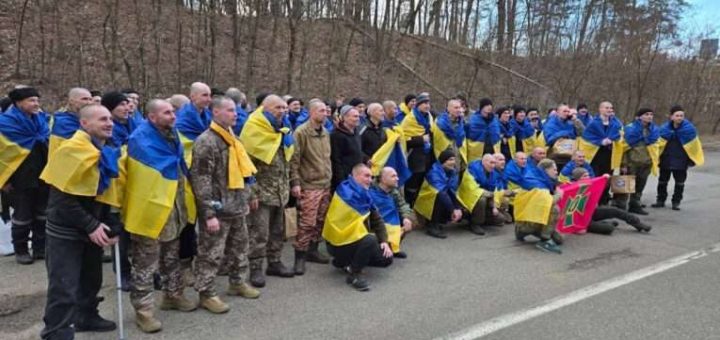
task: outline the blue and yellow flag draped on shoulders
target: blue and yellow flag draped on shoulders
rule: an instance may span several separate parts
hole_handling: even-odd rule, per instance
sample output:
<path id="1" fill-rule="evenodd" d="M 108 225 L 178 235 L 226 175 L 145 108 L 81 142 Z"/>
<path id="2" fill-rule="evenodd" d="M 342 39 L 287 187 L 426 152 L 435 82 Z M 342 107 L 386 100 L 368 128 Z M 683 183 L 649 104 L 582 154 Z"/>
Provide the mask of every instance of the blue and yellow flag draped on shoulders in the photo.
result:
<path id="1" fill-rule="evenodd" d="M 652 162 L 652 174 L 656 176 L 658 175 L 658 171 L 660 151 L 658 140 L 660 139 L 660 129 L 652 122 L 648 124 L 648 131 L 647 136 L 644 132 L 644 128 L 642 123 L 639 119 L 635 119 L 633 122 L 625 126 L 624 131 L 624 148 L 627 152 L 627 149 L 635 147 L 641 143 L 644 143 Z"/>
<path id="2" fill-rule="evenodd" d="M 437 159 L 441 153 L 452 146 L 458 150 L 465 164 L 466 164 L 470 161 L 468 160 L 464 120 L 460 118 L 454 127 L 448 112 L 443 112 L 440 115 L 432 126 L 433 146 L 434 157 Z"/>
<path id="3" fill-rule="evenodd" d="M 697 130 L 693 124 L 687 120 L 683 120 L 679 127 L 675 129 L 671 120 L 661 126 L 660 131 L 659 154 L 662 154 L 667 143 L 671 139 L 675 137 L 679 140 L 689 157 L 697 167 L 704 165 L 704 154 Z"/>
<path id="4" fill-rule="evenodd" d="M 177 136 L 177 132 L 173 131 L 177 139 L 171 144 L 154 125 L 146 121 L 131 135 L 128 145 L 127 178 L 125 197 L 123 208 L 123 216 L 126 230 L 132 233 L 155 239 L 159 236 L 173 208 L 181 176 L 187 176 L 188 169 L 183 156 L 183 147 Z M 190 221 L 194 221 L 195 216 L 188 216 Z"/>
<path id="5" fill-rule="evenodd" d="M 402 131 L 398 126 L 394 128 L 386 128 L 385 131 L 387 138 L 385 142 L 375 153 L 371 159 L 373 176 L 379 176 L 383 167 L 391 167 L 397 171 L 399 179 L 399 185 L 402 186 L 406 180 L 410 178 L 412 174 L 408 166 L 404 139 Z"/>
<path id="6" fill-rule="evenodd" d="M 432 218 L 435 200 L 438 194 L 448 189 L 450 195 L 456 195 L 459 186 L 457 173 L 453 170 L 449 176 L 439 162 L 435 162 L 427 173 L 425 180 L 422 185 L 415 203 L 414 208 L 419 214 L 429 220 Z"/>
<path id="7" fill-rule="evenodd" d="M 47 120 L 44 113 L 38 114 L 26 115 L 13 105 L 5 112 L 0 114 L 0 187 L 3 187 L 13 174 L 19 167 L 32 150 L 36 143 L 40 143 L 47 144 L 50 132 L 47 124 Z"/>
<path id="8" fill-rule="evenodd" d="M 481 158 L 484 153 L 485 143 L 488 142 L 493 146 L 494 152 L 500 152 L 500 145 L 501 137 L 498 119 L 491 113 L 489 113 L 490 120 L 489 121 L 482 117 L 482 113 L 478 111 L 470 116 L 468 123 L 466 126 L 467 132 L 467 155 L 469 160 L 475 160 Z"/>
<path id="9" fill-rule="evenodd" d="M 570 161 L 560 171 L 558 179 L 560 183 L 566 183 L 571 182 L 572 174 L 573 170 L 577 167 L 576 163 L 574 161 Z M 586 161 L 583 165 L 583 167 L 588 173 L 591 178 L 596 176 L 590 164 Z"/>
<path id="10" fill-rule="evenodd" d="M 400 244 L 402 233 L 401 225 L 402 223 L 400 214 L 393 198 L 389 193 L 387 193 L 377 186 L 375 186 L 370 189 L 370 193 L 373 203 L 378 210 L 385 224 L 388 236 L 388 242 L 390 245 L 393 252 L 396 253 L 400 251 Z"/>
<path id="11" fill-rule="evenodd" d="M 105 145 L 101 147 L 96 146 L 89 135 L 84 130 L 77 130 L 71 138 L 63 142 L 49 160 L 40 177 L 46 183 L 65 193 L 78 196 L 96 197 L 96 200 L 119 208 L 122 203 L 121 195 L 123 191 L 121 187 L 110 188 L 121 183 L 116 180 L 120 173 L 120 149 Z"/>
<path id="12" fill-rule="evenodd" d="M 536 223 L 546 225 L 549 220 L 551 211 L 553 207 L 553 194 L 555 187 L 554 181 L 542 170 L 535 168 L 538 171 L 526 171 L 522 182 L 518 183 L 522 188 L 516 195 L 514 201 L 514 219 L 518 222 L 525 222 Z M 528 167 L 534 165 L 528 164 Z"/>
<path id="13" fill-rule="evenodd" d="M 591 162 L 599 149 L 602 145 L 602 142 L 606 137 L 612 141 L 612 146 L 611 169 L 616 169 L 621 166 L 624 147 L 622 140 L 622 130 L 623 126 L 619 119 L 613 116 L 609 118 L 609 124 L 606 129 L 601 118 L 597 116 L 586 126 L 582 136 L 578 141 L 578 148 L 584 152 L 587 160 Z"/>
<path id="14" fill-rule="evenodd" d="M 556 116 L 551 116 L 544 122 L 542 130 L 542 140 L 546 145 L 550 145 L 554 144 L 557 140 L 562 138 L 571 139 L 575 139 L 578 137 L 574 126 L 572 120 L 563 120 Z"/>
<path id="15" fill-rule="evenodd" d="M 138 127 L 138 122 L 134 119 L 129 117 L 124 124 L 118 121 L 114 121 L 112 137 L 112 142 L 114 146 L 119 147 L 127 144 L 129 137 L 134 131 Z"/>
<path id="16" fill-rule="evenodd" d="M 284 154 L 286 162 L 290 160 L 294 151 L 294 142 L 290 123 L 286 116 L 279 122 L 269 113 L 264 111 L 261 106 L 257 108 L 249 117 L 241 133 L 240 138 L 248 154 L 266 164 L 270 164 L 275 156 L 281 145 L 284 149 Z"/>
<path id="17" fill-rule="evenodd" d="M 405 138 L 408 139 L 415 137 L 422 136 L 430 133 L 432 124 L 432 116 L 428 114 L 424 114 L 420 112 L 416 107 L 402 121 L 400 126 L 401 126 Z"/>
<path id="18" fill-rule="evenodd" d="M 53 116 L 53 120 L 50 137 L 49 138 L 49 155 L 52 155 L 62 142 L 72 137 L 76 131 L 80 129 L 80 122 L 76 114 L 69 112 L 56 112 Z"/>
<path id="19" fill-rule="evenodd" d="M 333 246 L 340 246 L 349 244 L 359 240 L 369 233 L 365 225 L 365 220 L 369 215 L 373 207 L 373 201 L 368 189 L 362 188 L 351 176 L 337 187 L 329 206 L 322 232 L 322 237 Z"/>
<path id="20" fill-rule="evenodd" d="M 184 157 L 188 168 L 192 163 L 192 145 L 197 137 L 209 128 L 212 118 L 212 114 L 206 107 L 202 112 L 198 112 L 197 108 L 191 103 L 187 103 L 177 111 L 177 115 L 176 128 L 184 148 Z"/>
<path id="21" fill-rule="evenodd" d="M 535 130 L 527 118 L 520 123 L 518 123 L 516 119 L 511 119 L 511 125 L 513 126 L 515 137 L 515 144 L 520 140 L 524 152 L 530 153 L 535 146 L 540 146 L 544 147 L 544 145 L 537 144 L 538 137 L 536 137 Z M 513 160 L 516 156 L 515 153 L 516 149 L 511 149 Z"/>

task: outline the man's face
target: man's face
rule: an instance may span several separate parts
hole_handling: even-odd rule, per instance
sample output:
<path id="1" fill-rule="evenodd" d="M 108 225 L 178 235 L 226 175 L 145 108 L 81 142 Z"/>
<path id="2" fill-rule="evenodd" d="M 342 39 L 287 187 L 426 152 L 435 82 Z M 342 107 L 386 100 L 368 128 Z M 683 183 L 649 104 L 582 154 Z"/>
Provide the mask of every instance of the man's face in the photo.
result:
<path id="1" fill-rule="evenodd" d="M 585 164 L 585 157 L 584 153 L 580 152 L 576 152 L 574 156 L 574 160 L 576 164 L 576 165 L 581 166 Z"/>
<path id="2" fill-rule="evenodd" d="M 344 116 L 343 120 L 345 127 L 351 130 L 354 130 L 358 125 L 360 120 L 360 116 L 357 110 L 353 109 L 352 109 Z"/>
<path id="3" fill-rule="evenodd" d="M 397 112 L 397 105 L 395 104 L 390 105 L 384 106 L 385 116 L 387 119 L 394 120 L 396 116 Z"/>
<path id="4" fill-rule="evenodd" d="M 367 189 L 369 188 L 372 182 L 372 176 L 371 172 L 369 168 L 365 167 L 358 171 L 357 174 L 353 175 L 354 180 L 364 188 Z"/>
<path id="5" fill-rule="evenodd" d="M 495 169 L 496 165 L 496 162 L 495 157 L 483 157 L 482 162 L 483 167 L 487 173 Z"/>
<path id="6" fill-rule="evenodd" d="M 393 189 L 398 187 L 399 179 L 397 172 L 394 169 L 390 168 L 384 171 L 381 179 L 381 183 L 389 188 Z"/>
<path id="7" fill-rule="evenodd" d="M 612 104 L 608 102 L 604 102 L 599 105 L 599 113 L 604 116 L 608 117 L 612 115 L 614 113 L 614 109 Z"/>
<path id="8" fill-rule="evenodd" d="M 129 112 L 134 112 L 137 106 L 134 100 L 128 100 L 127 103 L 127 105 Z"/>
<path id="9" fill-rule="evenodd" d="M 491 105 L 487 105 L 482 108 L 481 109 L 481 113 L 483 117 L 487 117 L 488 115 L 492 113 L 493 109 L 493 106 Z"/>
<path id="10" fill-rule="evenodd" d="M 408 103 L 408 105 L 407 103 L 408 108 L 413 109 L 416 105 L 416 99 L 411 99 Z"/>
<path id="11" fill-rule="evenodd" d="M 493 157 L 495 158 L 496 166 L 497 169 L 502 170 L 505 168 L 506 162 L 505 156 L 501 154 L 497 154 Z"/>
<path id="12" fill-rule="evenodd" d="M 323 125 L 325 121 L 329 115 L 329 110 L 327 106 L 323 103 L 318 103 L 311 107 L 310 114 L 310 119 L 317 124 Z"/>
<path id="13" fill-rule="evenodd" d="M 451 101 L 448 105 L 447 110 L 448 108 L 448 113 L 453 120 L 455 120 L 459 118 L 462 118 L 464 114 L 464 109 L 462 105 L 459 101 Z"/>
<path id="14" fill-rule="evenodd" d="M 571 112 L 569 107 L 565 105 L 561 105 L 563 106 L 558 107 L 556 115 L 561 119 L 567 119 L 570 115 Z"/>
<path id="15" fill-rule="evenodd" d="M 430 102 L 428 101 L 427 101 L 420 104 L 417 106 L 419 111 L 425 113 L 429 112 L 431 108 Z"/>
<path id="16" fill-rule="evenodd" d="M 289 110 L 294 113 L 298 113 L 301 111 L 302 107 L 300 101 L 294 101 L 289 104 Z"/>
<path id="17" fill-rule="evenodd" d="M 106 140 L 112 137 L 113 123 L 111 114 L 105 107 L 97 107 L 93 109 L 95 112 L 87 118 L 80 118 L 81 125 L 86 132 L 93 137 L 102 140 Z"/>
<path id="18" fill-rule="evenodd" d="M 380 109 L 381 108 L 377 108 L 372 111 L 373 112 L 368 112 L 368 116 L 373 119 L 379 122 L 381 122 L 385 120 L 384 110 Z"/>
<path id="19" fill-rule="evenodd" d="M 207 108 L 210 104 L 212 100 L 211 93 L 209 88 L 200 89 L 190 94 L 190 99 L 194 106 L 202 108 Z"/>
<path id="20" fill-rule="evenodd" d="M 538 148 L 534 150 L 532 155 L 533 159 L 536 163 L 546 158 L 546 151 L 542 148 Z"/>
<path id="21" fill-rule="evenodd" d="M 456 158 L 454 157 L 450 157 L 449 159 L 445 161 L 442 165 L 445 170 L 454 170 L 456 166 Z"/>
<path id="22" fill-rule="evenodd" d="M 35 114 L 39 113 L 41 109 L 39 97 L 30 97 L 19 101 L 15 102 L 15 106 L 23 112 L 29 114 Z"/>
<path id="23" fill-rule="evenodd" d="M 582 180 L 591 178 L 590 177 L 590 176 L 588 172 L 584 172 L 582 176 L 579 178 Z"/>
<path id="24" fill-rule="evenodd" d="M 365 115 L 367 106 L 366 105 L 365 103 L 362 103 L 355 106 L 355 108 L 361 115 Z"/>
<path id="25" fill-rule="evenodd" d="M 172 129 L 174 125 L 176 118 L 174 109 L 171 104 L 166 102 L 158 105 L 156 112 L 152 112 L 148 114 L 148 118 L 157 128 L 167 130 Z"/>
<path id="26" fill-rule="evenodd" d="M 527 115 L 531 122 L 539 122 L 539 113 L 536 111 L 531 111 L 527 113 Z"/>
<path id="27" fill-rule="evenodd" d="M 123 121 L 127 120 L 130 114 L 130 101 L 127 101 L 127 100 L 122 102 L 112 110 L 111 115 L 117 119 L 121 121 Z"/>
<path id="28" fill-rule="evenodd" d="M 68 98 L 68 103 L 69 109 L 73 112 L 78 112 L 83 107 L 92 103 L 93 103 L 93 98 L 89 91 L 80 91 L 75 96 Z"/>
<path id="29" fill-rule="evenodd" d="M 96 96 L 92 97 L 92 103 L 95 104 L 99 104 L 97 105 L 101 104 L 101 99 L 103 99 L 99 96 Z"/>
<path id="30" fill-rule="evenodd" d="M 523 153 L 523 154 L 516 155 L 515 161 L 518 166 L 522 168 L 524 168 L 527 164 L 527 155 Z"/>
<path id="31" fill-rule="evenodd" d="M 649 123 L 653 122 L 654 117 L 654 113 L 652 112 L 648 112 L 640 116 L 640 119 L 642 123 L 649 124 Z"/>
<path id="32" fill-rule="evenodd" d="M 553 166 L 545 170 L 549 177 L 556 179 L 558 176 L 558 171 L 556 166 L 554 164 Z"/>
<path id="33" fill-rule="evenodd" d="M 225 128 L 231 127 L 236 124 L 237 113 L 235 108 L 234 103 L 229 100 L 226 100 L 222 102 L 222 104 L 217 107 L 213 107 L 213 119 L 220 125 Z"/>
<path id="34" fill-rule="evenodd" d="M 519 111 L 515 112 L 515 117 L 516 121 L 521 122 L 526 118 L 526 114 L 525 111 Z"/>
<path id="35" fill-rule="evenodd" d="M 671 115 L 671 119 L 675 125 L 676 124 L 679 125 L 684 119 L 684 111 L 676 111 Z"/>
<path id="36" fill-rule="evenodd" d="M 276 120 L 280 121 L 288 112 L 288 106 L 286 102 L 281 100 L 277 100 L 268 104 L 268 107 L 264 108 L 264 109 L 272 115 Z"/>
<path id="37" fill-rule="evenodd" d="M 587 108 L 582 108 L 577 111 L 577 113 L 581 116 L 585 116 L 589 113 L 588 112 Z"/>
<path id="38" fill-rule="evenodd" d="M 125 95 L 135 104 L 136 107 L 138 105 L 140 101 L 140 97 L 139 94 L 135 93 L 129 93 Z"/>
<path id="39" fill-rule="evenodd" d="M 511 115 L 509 110 L 506 110 L 501 113 L 499 118 L 501 122 L 505 123 L 508 122 L 509 122 Z"/>

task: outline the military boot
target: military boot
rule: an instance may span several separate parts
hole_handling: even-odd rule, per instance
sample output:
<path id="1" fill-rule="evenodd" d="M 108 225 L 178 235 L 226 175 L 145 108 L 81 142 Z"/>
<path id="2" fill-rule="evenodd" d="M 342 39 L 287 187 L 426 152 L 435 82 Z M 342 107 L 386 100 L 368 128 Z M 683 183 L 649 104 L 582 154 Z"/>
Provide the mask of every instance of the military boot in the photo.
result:
<path id="1" fill-rule="evenodd" d="M 305 258 L 307 262 L 317 263 L 322 264 L 328 264 L 330 260 L 327 256 L 321 253 L 318 248 L 320 242 L 311 242 Z"/>
<path id="2" fill-rule="evenodd" d="M 136 313 L 136 324 L 141 331 L 145 333 L 154 333 L 160 331 L 162 328 L 162 323 L 154 317 L 154 314 L 152 310 L 137 310 Z"/>
<path id="3" fill-rule="evenodd" d="M 432 237 L 443 239 L 447 238 L 447 236 L 442 230 L 439 224 L 431 222 L 427 224 L 426 229 L 426 234 Z"/>
<path id="4" fill-rule="evenodd" d="M 201 294 L 199 306 L 203 308 L 214 314 L 222 314 L 228 312 L 231 308 L 225 303 L 217 296 L 208 297 L 210 296 L 205 296 Z"/>
<path id="5" fill-rule="evenodd" d="M 294 266 L 293 270 L 295 275 L 299 275 L 299 276 L 303 275 L 305 271 L 305 265 L 307 252 L 296 250 L 295 253 L 295 259 Z"/>
<path id="6" fill-rule="evenodd" d="M 294 272 L 287 268 L 280 260 L 276 262 L 272 262 L 268 263 L 268 266 L 265 272 L 266 276 L 275 276 L 279 277 L 290 278 L 294 276 Z"/>
<path id="7" fill-rule="evenodd" d="M 631 225 L 635 228 L 640 232 L 650 232 L 652 228 L 651 226 L 638 220 L 634 223 Z"/>
<path id="8" fill-rule="evenodd" d="M 182 294 L 173 295 L 165 293 L 161 302 L 160 307 L 161 310 L 176 310 L 185 312 L 189 312 L 197 309 L 197 304 L 193 302 L 188 299 Z"/>
<path id="9" fill-rule="evenodd" d="M 33 264 L 34 260 L 32 256 L 30 255 L 28 247 L 27 241 L 23 242 L 13 242 L 14 246 L 15 258 L 17 263 L 23 265 L 28 265 Z"/>
<path id="10" fill-rule="evenodd" d="M 250 283 L 255 287 L 260 288 L 264 287 L 266 283 L 265 281 L 265 277 L 262 270 L 262 258 L 258 261 L 251 261 L 250 266 L 250 276 L 249 274 Z"/>
<path id="11" fill-rule="evenodd" d="M 227 295 L 232 296 L 239 296 L 248 299 L 254 299 L 258 298 L 261 294 L 259 290 L 255 289 L 246 283 L 244 282 L 239 284 L 231 284 L 228 286 Z"/>

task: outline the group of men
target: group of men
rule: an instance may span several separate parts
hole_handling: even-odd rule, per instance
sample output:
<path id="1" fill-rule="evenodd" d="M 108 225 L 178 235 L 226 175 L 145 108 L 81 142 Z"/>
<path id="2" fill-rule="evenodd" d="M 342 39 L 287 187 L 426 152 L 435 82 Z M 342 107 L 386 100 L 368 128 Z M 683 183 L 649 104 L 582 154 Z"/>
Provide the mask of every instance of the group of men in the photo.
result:
<path id="1" fill-rule="evenodd" d="M 188 312 L 200 307 L 216 314 L 229 311 L 213 283 L 220 272 L 229 279 L 226 295 L 257 299 L 268 276 L 289 277 L 306 273 L 306 262 L 330 263 L 346 275 L 346 283 L 362 292 L 370 289 L 362 274 L 367 266 L 385 267 L 408 255 L 400 248 L 404 235 L 421 224 L 431 237 L 446 238 L 445 228 L 462 224 L 475 234 L 484 235 L 489 228 L 515 222 L 515 237 L 522 242 L 529 234 L 539 238 L 538 249 L 558 253 L 563 239 L 555 229 L 560 182 L 618 173 L 636 176 L 636 194 L 622 195 L 605 193 L 595 219 L 621 218 L 643 232 L 651 229 L 632 214 L 646 215 L 640 198 L 649 173 L 660 172 L 656 207 L 664 207 L 670 175 L 676 180 L 671 208 L 679 210 L 687 168 L 704 162 L 696 131 L 679 106 L 672 107 L 670 120 L 660 127 L 654 125 L 652 109 L 641 109 L 627 127 L 615 116 L 611 102 L 601 102 L 595 117 L 581 104 L 574 113 L 566 104 L 555 107 L 543 122 L 537 109 L 518 106 L 494 108 L 491 99 L 483 98 L 474 114 L 463 97 L 451 98 L 442 112 L 433 111 L 429 94 L 407 95 L 398 107 L 395 102 L 369 103 L 355 97 L 347 104 L 312 99 L 305 104 L 298 98 L 261 93 L 252 111 L 244 94 L 234 87 L 222 92 L 199 82 L 191 84 L 188 97 L 181 95 L 147 101 L 141 114 L 137 91 L 108 92 L 99 97 L 80 87 L 69 91 L 65 108 L 50 116 L 42 112 L 38 90 L 21 86 L 9 92 L 9 103 L 0 116 L 0 186 L 13 209 L 12 232 L 17 262 L 25 265 L 42 258 L 47 262 L 48 292 L 43 339 L 70 339 L 78 331 L 110 331 L 116 325 L 98 315 L 103 248 L 120 242 L 121 275 L 136 313 L 137 328 L 150 334 L 163 328 L 155 313 L 154 287 L 162 289 L 161 309 Z M 288 204 L 298 208 L 294 263 L 291 269 L 280 260 L 285 236 L 284 214 Z M 547 201 L 548 212 L 542 220 L 523 218 L 526 206 Z M 183 294 L 186 285 L 192 285 L 200 297 L 197 303 Z M 598 225 L 590 231 L 607 232 L 607 225 Z M 319 250 L 323 240 L 332 260 Z"/>

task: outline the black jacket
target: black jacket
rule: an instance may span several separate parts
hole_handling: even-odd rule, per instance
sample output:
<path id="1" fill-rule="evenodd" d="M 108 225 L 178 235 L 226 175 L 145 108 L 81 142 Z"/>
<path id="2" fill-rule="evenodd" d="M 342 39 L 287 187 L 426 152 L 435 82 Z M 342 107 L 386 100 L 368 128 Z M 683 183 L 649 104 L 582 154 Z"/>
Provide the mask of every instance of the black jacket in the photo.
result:
<path id="1" fill-rule="evenodd" d="M 96 201 L 94 197 L 78 196 L 65 193 L 59 190 L 54 187 L 50 186 L 50 189 L 47 212 L 47 234 L 62 239 L 90 241 L 88 235 L 97 229 L 100 223 L 104 223 L 113 229 L 114 234 L 118 234 L 121 223 L 117 218 L 117 214 L 110 214 L 110 206 Z"/>
<path id="2" fill-rule="evenodd" d="M 362 152 L 360 140 L 354 132 L 350 132 L 340 123 L 336 129 L 334 129 L 330 136 L 331 148 L 332 179 L 331 186 L 333 190 L 350 175 L 353 167 L 358 164 L 368 161 Z"/>
<path id="3" fill-rule="evenodd" d="M 384 129 L 382 125 L 374 126 L 372 122 L 368 119 L 367 123 L 361 130 L 361 144 L 362 150 L 366 158 L 371 158 L 380 147 L 384 144 L 387 139 L 387 136 Z"/>
<path id="4" fill-rule="evenodd" d="M 48 156 L 48 144 L 39 143 L 35 143 L 31 151 L 10 178 L 9 182 L 12 186 L 14 190 L 22 190 L 36 188 L 45 185 L 43 181 L 39 179 L 39 177 L 47 162 Z"/>
<path id="5" fill-rule="evenodd" d="M 687 170 L 691 166 L 695 165 L 689 157 L 683 146 L 677 137 L 673 136 L 666 145 L 660 157 L 660 162 L 659 166 L 661 169 L 672 170 Z"/>

